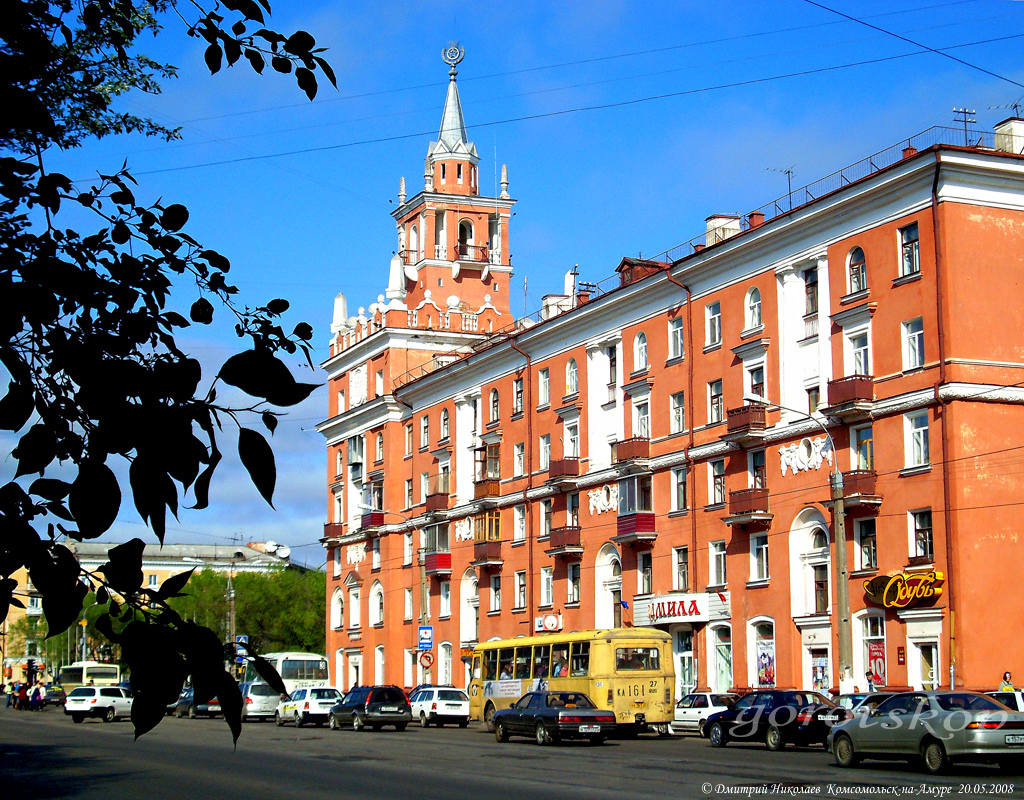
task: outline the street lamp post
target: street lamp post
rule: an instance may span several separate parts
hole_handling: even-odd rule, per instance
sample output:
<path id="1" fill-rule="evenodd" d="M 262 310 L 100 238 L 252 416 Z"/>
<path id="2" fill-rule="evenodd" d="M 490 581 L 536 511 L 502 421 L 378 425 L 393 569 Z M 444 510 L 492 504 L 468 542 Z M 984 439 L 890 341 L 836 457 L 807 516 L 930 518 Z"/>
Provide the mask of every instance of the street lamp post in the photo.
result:
<path id="1" fill-rule="evenodd" d="M 798 414 L 816 424 L 823 432 L 833 452 L 830 479 L 830 498 L 832 502 L 835 551 L 835 570 L 838 576 L 836 591 L 836 600 L 838 608 L 838 644 L 839 688 L 841 693 L 852 691 L 853 680 L 852 667 L 852 632 L 849 590 L 849 570 L 846 546 L 845 500 L 843 475 L 838 466 L 838 452 L 833 439 L 826 427 L 820 420 L 805 412 L 774 403 L 777 408 Z M 743 398 L 747 402 L 770 405 L 764 397 L 748 392 Z"/>

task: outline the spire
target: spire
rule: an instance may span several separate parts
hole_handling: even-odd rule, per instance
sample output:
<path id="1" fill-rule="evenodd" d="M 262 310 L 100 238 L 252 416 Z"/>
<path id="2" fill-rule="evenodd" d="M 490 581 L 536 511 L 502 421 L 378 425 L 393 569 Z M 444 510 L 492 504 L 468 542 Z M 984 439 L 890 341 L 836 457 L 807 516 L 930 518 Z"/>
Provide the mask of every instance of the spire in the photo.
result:
<path id="1" fill-rule="evenodd" d="M 475 146 L 468 138 L 457 85 L 457 65 L 464 59 L 465 51 L 457 42 L 450 42 L 441 55 L 444 61 L 449 67 L 449 83 L 437 141 L 430 144 L 427 156 L 431 159 L 458 157 L 467 158 L 474 163 L 479 160 Z"/>

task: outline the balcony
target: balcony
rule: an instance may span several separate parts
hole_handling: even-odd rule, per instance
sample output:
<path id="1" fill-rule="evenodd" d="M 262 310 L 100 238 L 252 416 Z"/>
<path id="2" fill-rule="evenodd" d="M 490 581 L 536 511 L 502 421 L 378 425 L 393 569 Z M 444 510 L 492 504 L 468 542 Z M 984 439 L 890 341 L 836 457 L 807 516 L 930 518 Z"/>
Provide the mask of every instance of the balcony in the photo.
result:
<path id="1" fill-rule="evenodd" d="M 473 559 L 472 566 L 485 568 L 500 569 L 503 563 L 501 551 L 502 542 L 499 540 L 486 540 L 484 541 L 476 541 L 474 544 Z"/>
<path id="2" fill-rule="evenodd" d="M 325 523 L 324 528 L 324 538 L 327 539 L 339 538 L 345 535 L 344 525 L 341 523 Z"/>
<path id="3" fill-rule="evenodd" d="M 371 510 L 363 513 L 361 517 L 360 527 L 364 529 L 369 528 L 375 528 L 384 525 L 384 511 L 380 510 Z"/>
<path id="4" fill-rule="evenodd" d="M 770 511 L 769 500 L 769 492 L 767 488 L 750 488 L 750 489 L 729 492 L 729 514 L 722 520 L 729 525 L 744 525 L 755 523 L 766 525 L 772 520 L 773 515 Z"/>
<path id="5" fill-rule="evenodd" d="M 583 553 L 581 530 L 580 526 L 567 526 L 553 529 L 548 541 L 548 547 L 544 552 L 553 557 L 560 557 L 568 559 L 581 557 Z"/>
<path id="6" fill-rule="evenodd" d="M 450 472 L 443 472 L 441 473 L 429 476 L 428 481 L 427 494 L 425 500 L 425 512 L 430 513 L 447 510 L 449 501 L 450 489 Z"/>
<path id="7" fill-rule="evenodd" d="M 848 509 L 855 507 L 877 508 L 882 503 L 882 497 L 876 493 L 877 476 L 875 470 L 854 470 L 843 473 L 844 495 L 844 507 Z"/>
<path id="8" fill-rule="evenodd" d="M 428 550 L 423 553 L 425 572 L 427 576 L 435 575 L 439 577 L 445 577 L 450 576 L 452 571 L 451 564 L 451 555 L 450 551 L 432 551 Z"/>
<path id="9" fill-rule="evenodd" d="M 491 257 L 488 247 L 460 242 L 456 245 L 457 253 L 457 257 L 460 262 L 467 262 L 483 264 L 496 263 Z"/>
<path id="10" fill-rule="evenodd" d="M 484 478 L 476 481 L 474 487 L 474 499 L 478 500 L 488 498 L 495 498 L 500 496 L 500 479 L 496 477 L 494 478 Z"/>
<path id="11" fill-rule="evenodd" d="M 648 437 L 633 437 L 616 443 L 616 461 L 620 463 L 632 461 L 645 461 L 649 459 L 650 455 L 650 441 Z"/>
<path id="12" fill-rule="evenodd" d="M 612 538 L 616 543 L 627 544 L 653 543 L 657 537 L 655 513 L 648 511 L 620 514 L 617 518 L 617 534 Z"/>
<path id="13" fill-rule="evenodd" d="M 869 417 L 874 399 L 873 377 L 865 375 L 852 375 L 847 377 L 834 380 L 828 382 L 828 405 L 823 411 L 826 415 L 835 417 L 845 422 L 850 422 Z"/>
<path id="14" fill-rule="evenodd" d="M 720 440 L 734 443 L 743 447 L 759 444 L 765 438 L 766 422 L 766 405 L 758 403 L 753 403 L 730 409 L 727 413 L 727 432 L 721 435 Z"/>
<path id="15" fill-rule="evenodd" d="M 579 476 L 579 457 L 571 457 L 551 461 L 548 468 L 549 482 L 562 481 L 569 479 L 575 478 Z"/>

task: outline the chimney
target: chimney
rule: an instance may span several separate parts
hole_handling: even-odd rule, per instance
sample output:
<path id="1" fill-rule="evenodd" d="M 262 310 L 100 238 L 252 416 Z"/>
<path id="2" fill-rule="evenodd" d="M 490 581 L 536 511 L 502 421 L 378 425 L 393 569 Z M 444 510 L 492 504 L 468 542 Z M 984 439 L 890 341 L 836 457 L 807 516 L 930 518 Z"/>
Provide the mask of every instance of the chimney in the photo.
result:
<path id="1" fill-rule="evenodd" d="M 695 252 L 699 252 L 705 249 L 706 245 L 703 243 L 697 243 L 693 245 L 694 249 Z"/>
<path id="2" fill-rule="evenodd" d="M 576 302 L 577 306 L 582 305 L 588 302 L 590 297 L 590 290 L 579 290 L 576 295 Z"/>
<path id="3" fill-rule="evenodd" d="M 995 149 L 1000 151 L 1017 154 L 1024 154 L 1024 119 L 1017 117 L 1012 117 L 999 123 L 995 127 Z"/>
<path id="4" fill-rule="evenodd" d="M 741 229 L 739 215 L 734 215 L 716 214 L 706 218 L 706 229 L 705 244 L 709 246 L 725 240 L 739 233 Z"/>
<path id="5" fill-rule="evenodd" d="M 918 149 L 908 143 L 906 147 L 903 148 L 902 153 L 902 158 L 905 159 L 912 157 L 918 153 Z"/>
<path id="6" fill-rule="evenodd" d="M 765 216 L 764 212 L 758 211 L 751 211 L 748 216 L 748 228 L 753 229 L 759 227 L 764 224 L 764 220 Z"/>

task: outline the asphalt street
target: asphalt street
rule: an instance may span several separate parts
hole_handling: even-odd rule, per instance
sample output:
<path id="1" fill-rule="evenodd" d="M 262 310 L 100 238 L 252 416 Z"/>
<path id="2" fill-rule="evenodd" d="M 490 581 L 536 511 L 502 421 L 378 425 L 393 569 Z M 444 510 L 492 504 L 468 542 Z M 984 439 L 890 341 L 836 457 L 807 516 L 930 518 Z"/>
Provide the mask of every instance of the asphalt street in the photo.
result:
<path id="1" fill-rule="evenodd" d="M 993 767 L 958 767 L 946 777 L 928 778 L 904 763 L 877 763 L 842 771 L 822 749 L 793 749 L 771 754 L 761 745 L 735 745 L 716 750 L 700 738 L 644 736 L 632 741 L 613 741 L 598 747 L 581 744 L 542 747 L 522 738 L 501 745 L 479 724 L 459 728 L 332 732 L 325 727 L 279 728 L 272 723 L 247 723 L 235 751 L 223 720 L 169 718 L 136 743 L 128 720 L 108 724 L 90 720 L 76 725 L 57 708 L 31 714 L 0 708 L 0 799 L 54 798 L 231 800 L 235 798 L 382 798 L 408 800 L 443 798 L 486 800 L 524 797 L 601 800 L 768 796 L 827 797 L 1024 797 L 1024 776 L 1006 776 Z"/>

